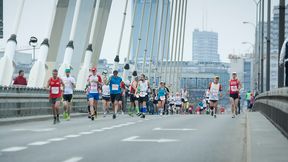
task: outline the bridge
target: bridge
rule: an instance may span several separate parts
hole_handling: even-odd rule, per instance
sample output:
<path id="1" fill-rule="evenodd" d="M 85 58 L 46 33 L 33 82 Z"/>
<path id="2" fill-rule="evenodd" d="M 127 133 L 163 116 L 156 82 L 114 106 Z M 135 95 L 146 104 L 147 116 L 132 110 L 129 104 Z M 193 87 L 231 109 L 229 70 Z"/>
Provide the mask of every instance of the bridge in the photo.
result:
<path id="1" fill-rule="evenodd" d="M 186 0 L 125 0 L 121 1 L 103 0 L 53 0 L 46 2 L 49 13 L 46 23 L 45 36 L 40 44 L 36 35 L 30 38 L 28 50 L 32 50 L 32 63 L 26 64 L 27 84 L 15 84 L 15 79 L 18 75 L 18 70 L 23 70 L 23 66 L 16 61 L 19 56 L 26 59 L 22 54 L 28 49 L 18 46 L 23 15 L 29 12 L 25 7 L 30 3 L 44 10 L 44 8 L 34 0 L 21 0 L 14 5 L 15 15 L 10 31 L 4 38 L 6 42 L 0 59 L 0 139 L 0 162 L 17 161 L 60 161 L 67 162 L 90 161 L 142 161 L 208 161 L 285 162 L 288 158 L 288 62 L 287 41 L 285 41 L 285 32 L 288 28 L 285 24 L 285 0 L 280 0 L 274 8 L 274 13 L 271 17 L 271 1 L 255 0 L 256 14 L 256 22 L 242 22 L 255 28 L 254 42 L 241 42 L 252 46 L 252 53 L 244 57 L 233 54 L 229 55 L 230 63 L 222 62 L 216 56 L 212 58 L 201 56 L 206 54 L 204 48 L 200 47 L 200 56 L 193 56 L 193 61 L 185 60 L 185 47 L 189 46 L 186 41 L 190 18 L 189 8 L 194 2 Z M 100 93 L 95 120 L 89 120 L 94 116 L 88 113 L 87 106 L 91 112 L 91 107 L 86 91 L 88 86 L 87 79 L 91 74 L 92 68 L 97 68 L 97 73 L 102 79 L 111 77 L 116 70 L 124 83 L 121 110 L 114 121 L 113 107 L 118 102 L 108 104 L 108 111 L 104 110 L 104 95 Z M 49 99 L 49 91 L 46 86 L 53 70 L 57 68 L 59 77 L 64 78 L 68 69 L 75 78 L 70 121 L 65 117 L 64 102 L 60 100 L 60 123 L 52 123 L 53 113 Z M 143 116 L 139 119 L 137 110 L 138 102 L 134 105 L 136 109 L 131 113 L 131 86 L 135 78 L 139 78 L 144 73 L 149 84 L 147 105 L 140 107 L 148 111 L 140 110 Z M 116 44 L 111 44 L 111 48 L 115 48 L 112 62 L 99 59 L 109 57 L 102 51 L 110 19 L 114 3 L 123 5 L 117 14 L 122 17 L 112 29 L 117 28 L 118 34 Z M 219 101 L 217 116 L 213 117 L 209 108 L 205 107 L 207 86 L 219 75 L 223 91 Z M 238 97 L 242 97 L 237 115 L 233 118 L 228 91 L 231 86 L 228 81 L 235 70 L 243 85 Z M 180 108 L 174 107 L 170 110 L 170 100 L 166 99 L 164 105 L 164 112 L 161 112 L 161 99 L 154 101 L 153 94 L 162 82 L 166 82 L 167 94 L 174 97 L 177 92 L 183 95 Z M 248 108 L 247 95 L 251 90 L 254 103 Z M 215 34 L 211 32 L 211 38 L 215 40 Z M 247 71 L 247 59 L 251 69 Z M 195 36 L 202 31 L 194 30 Z M 189 93 L 184 97 L 184 89 Z M 3 13 L 3 0 L 0 6 Z M 128 18 L 132 21 L 127 24 Z"/>

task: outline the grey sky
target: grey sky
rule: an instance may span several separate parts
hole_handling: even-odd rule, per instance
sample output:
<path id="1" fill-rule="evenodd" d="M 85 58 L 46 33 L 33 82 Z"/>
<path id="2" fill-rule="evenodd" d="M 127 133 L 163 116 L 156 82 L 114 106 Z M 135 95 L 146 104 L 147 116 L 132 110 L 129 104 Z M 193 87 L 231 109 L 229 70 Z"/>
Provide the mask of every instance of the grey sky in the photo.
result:
<path id="1" fill-rule="evenodd" d="M 246 21 L 255 22 L 255 11 L 256 7 L 253 0 L 188 0 L 188 8 L 186 30 L 184 56 L 185 60 L 192 60 L 192 33 L 195 28 L 202 29 L 203 12 L 207 20 L 207 24 L 205 29 L 219 33 L 219 50 L 221 61 L 228 61 L 227 56 L 232 53 L 244 53 L 252 49 L 247 45 L 240 44 L 244 41 L 254 42 L 254 28 L 250 25 L 243 25 L 241 21 Z M 18 48 L 24 48 L 28 47 L 28 43 L 30 36 L 36 36 L 41 43 L 48 29 L 48 23 L 47 19 L 51 16 L 52 0 L 26 0 L 26 1 L 18 35 Z M 122 16 L 125 0 L 113 0 L 111 11 L 108 22 L 108 26 L 105 35 L 102 51 L 100 57 L 103 58 L 103 54 L 111 63 L 114 58 L 119 38 Z M 21 0 L 4 0 L 4 39 L 0 41 L 0 48 L 4 49 L 7 40 L 11 33 L 11 26 L 13 26 L 15 18 L 15 6 L 18 5 Z M 126 55 L 128 48 L 129 35 L 131 19 L 131 4 L 129 3 L 127 16 L 120 57 L 122 63 Z M 273 5 L 277 4 L 279 0 L 272 0 Z"/>

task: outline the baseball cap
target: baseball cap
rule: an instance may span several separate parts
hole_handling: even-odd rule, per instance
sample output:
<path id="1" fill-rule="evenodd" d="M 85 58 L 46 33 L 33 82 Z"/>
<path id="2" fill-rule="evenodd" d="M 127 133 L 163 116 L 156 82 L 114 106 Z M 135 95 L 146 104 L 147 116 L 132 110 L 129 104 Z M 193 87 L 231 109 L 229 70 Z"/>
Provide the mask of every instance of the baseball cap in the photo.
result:
<path id="1" fill-rule="evenodd" d="M 94 67 L 90 70 L 94 71 L 98 70 Z"/>
<path id="2" fill-rule="evenodd" d="M 69 69 L 65 69 L 66 74 L 67 73 L 70 73 L 71 70 Z"/>
<path id="3" fill-rule="evenodd" d="M 231 73 L 236 75 L 238 73 L 235 72 Z"/>

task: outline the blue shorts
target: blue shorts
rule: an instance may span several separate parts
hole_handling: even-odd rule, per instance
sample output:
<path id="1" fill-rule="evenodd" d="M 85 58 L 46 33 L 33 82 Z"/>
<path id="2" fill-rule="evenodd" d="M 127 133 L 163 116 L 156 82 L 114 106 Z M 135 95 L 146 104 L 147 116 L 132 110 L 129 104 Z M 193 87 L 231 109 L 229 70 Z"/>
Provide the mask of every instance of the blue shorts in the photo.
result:
<path id="1" fill-rule="evenodd" d="M 89 93 L 89 99 L 99 100 L 99 93 Z"/>

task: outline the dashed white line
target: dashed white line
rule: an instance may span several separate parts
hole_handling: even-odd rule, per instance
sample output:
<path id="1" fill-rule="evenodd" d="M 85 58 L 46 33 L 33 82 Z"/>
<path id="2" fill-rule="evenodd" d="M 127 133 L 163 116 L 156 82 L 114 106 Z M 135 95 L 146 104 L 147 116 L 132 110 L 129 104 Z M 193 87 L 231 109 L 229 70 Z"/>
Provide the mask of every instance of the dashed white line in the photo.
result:
<path id="1" fill-rule="evenodd" d="M 30 143 L 27 145 L 34 146 L 39 146 L 44 145 L 50 143 L 50 141 L 39 141 L 31 143 Z"/>
<path id="2" fill-rule="evenodd" d="M 106 127 L 102 128 L 102 130 L 110 130 L 114 128 L 115 127 Z"/>
<path id="3" fill-rule="evenodd" d="M 82 135 L 76 134 L 78 135 L 70 135 L 64 136 L 67 138 L 73 138 L 81 136 Z"/>
<path id="4" fill-rule="evenodd" d="M 62 141 L 67 139 L 65 138 L 54 138 L 47 140 L 52 142 L 56 141 Z"/>
<path id="5" fill-rule="evenodd" d="M 91 130 L 91 132 L 103 132 L 105 130 L 101 129 L 95 129 Z"/>
<path id="6" fill-rule="evenodd" d="M 0 150 L 3 152 L 13 152 L 20 151 L 26 149 L 27 149 L 27 147 L 15 146 L 16 147 L 11 147 Z"/>
<path id="7" fill-rule="evenodd" d="M 64 161 L 62 162 L 77 162 L 83 159 L 82 157 L 73 157 Z"/>
<path id="8" fill-rule="evenodd" d="M 93 132 L 81 132 L 78 134 L 85 135 L 93 134 Z"/>

